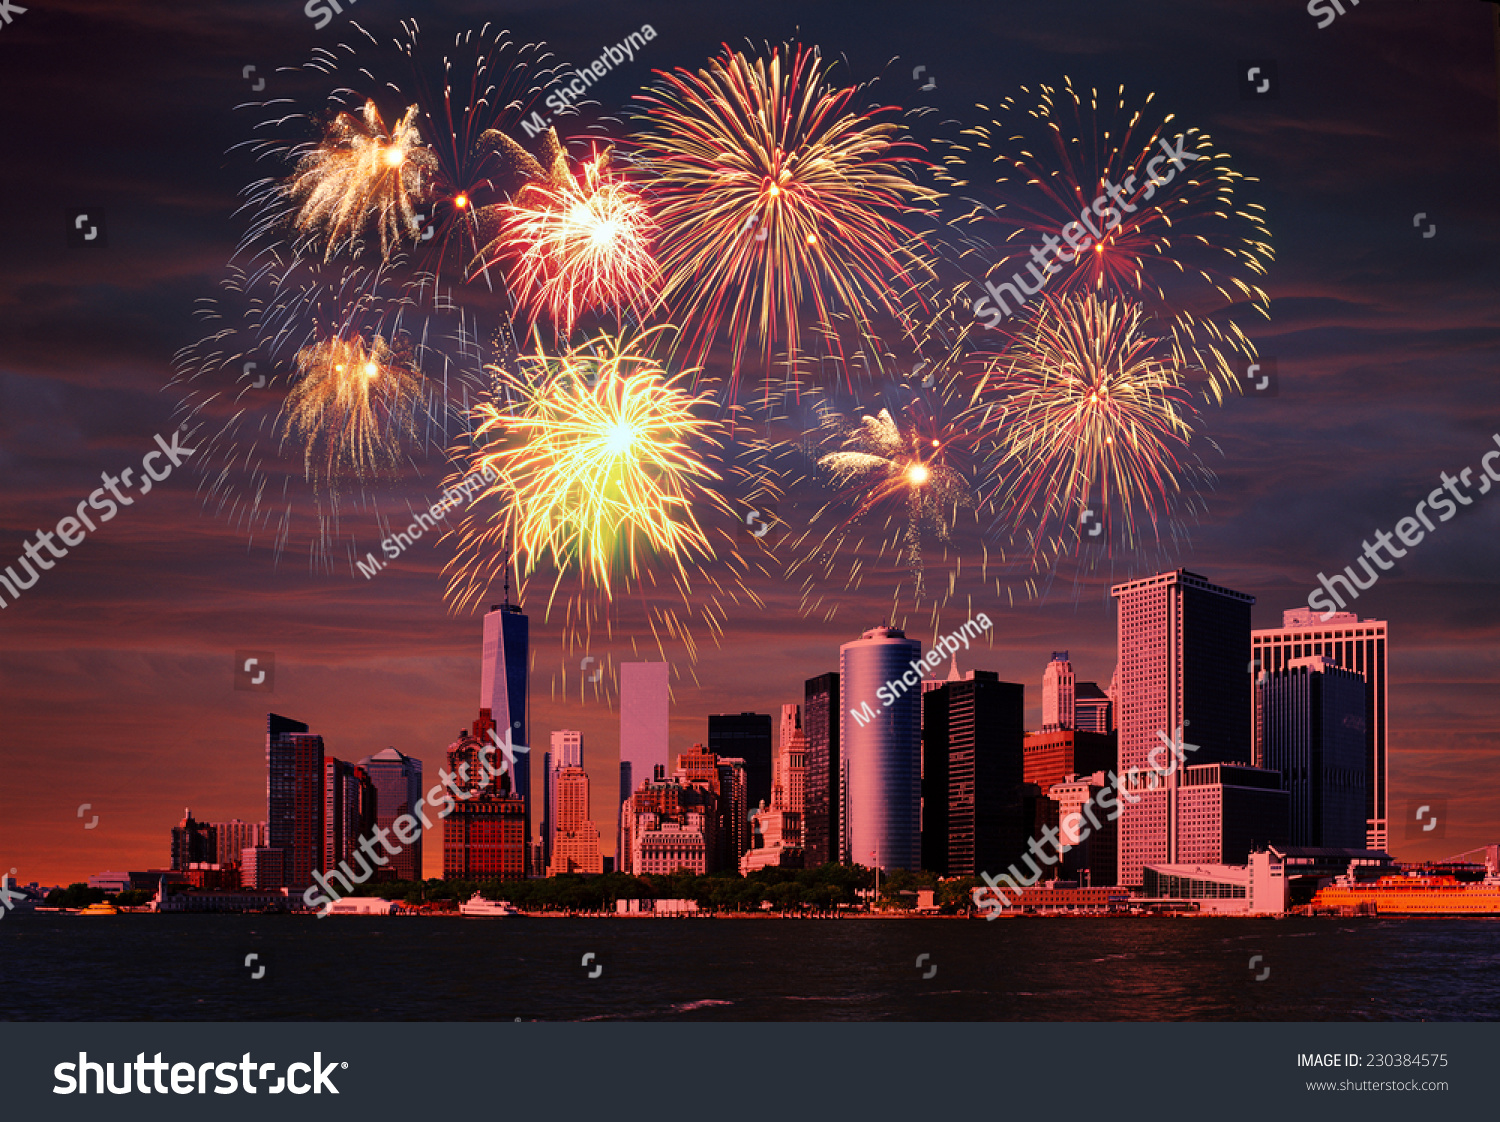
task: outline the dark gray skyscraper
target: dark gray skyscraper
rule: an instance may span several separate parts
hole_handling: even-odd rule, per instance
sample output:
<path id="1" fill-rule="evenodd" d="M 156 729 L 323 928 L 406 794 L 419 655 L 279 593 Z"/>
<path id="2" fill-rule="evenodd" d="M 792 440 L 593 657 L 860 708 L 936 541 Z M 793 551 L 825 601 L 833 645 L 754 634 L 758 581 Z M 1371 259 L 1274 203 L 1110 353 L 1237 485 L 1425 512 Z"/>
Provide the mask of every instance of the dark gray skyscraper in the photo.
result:
<path id="1" fill-rule="evenodd" d="M 391 747 L 359 762 L 359 766 L 366 772 L 375 792 L 375 825 L 389 830 L 396 819 L 411 813 L 414 806 L 422 797 L 422 762 Z M 389 864 L 376 871 L 374 879 L 422 880 L 422 833 L 419 832 L 414 841 L 388 860 Z"/>
<path id="2" fill-rule="evenodd" d="M 994 672 L 972 670 L 961 680 L 947 682 L 924 694 L 922 868 L 947 875 L 971 877 L 1003 868 L 1019 859 L 1032 825 L 1023 796 L 1024 726 L 1024 686 L 1000 681 Z"/>
<path id="3" fill-rule="evenodd" d="M 861 638 L 840 647 L 841 716 L 840 740 L 845 796 L 843 830 L 849 860 L 858 864 L 889 869 L 919 870 L 921 863 L 921 672 L 916 665 L 922 658 L 921 643 L 906 638 L 903 630 L 881 626 L 865 632 Z"/>
<path id="4" fill-rule="evenodd" d="M 838 846 L 840 826 L 839 674 L 827 673 L 806 681 L 803 708 L 803 729 L 806 742 L 806 760 L 804 830 L 805 865 L 809 868 L 844 859 Z"/>
<path id="5" fill-rule="evenodd" d="M 1289 661 L 1284 669 L 1262 674 L 1256 686 L 1261 733 L 1262 767 L 1279 771 L 1290 794 L 1290 844 L 1303 846 L 1363 849 L 1366 844 L 1366 685 L 1362 676 L 1318 655 Z"/>
<path id="6" fill-rule="evenodd" d="M 513 745 L 530 747 L 528 722 L 529 710 L 529 621 L 518 606 L 511 604 L 507 602 L 493 607 L 484 620 L 480 708 L 488 711 L 500 741 L 504 742 L 508 729 Z M 529 855 L 532 835 L 531 760 L 528 754 L 517 755 L 510 789 L 525 800 L 525 829 L 526 851 Z"/>
<path id="7" fill-rule="evenodd" d="M 322 736 L 309 733 L 307 724 L 269 713 L 267 732 L 267 845 L 281 851 L 284 871 L 283 884 L 297 892 L 312 884 L 312 874 L 321 867 L 323 851 L 323 806 L 324 750 Z"/>
<path id="8" fill-rule="evenodd" d="M 770 806 L 772 790 L 772 717 L 768 714 L 743 713 L 727 715 L 710 715 L 708 719 L 708 749 L 720 757 L 744 759 L 747 806 L 753 810 L 763 801 Z"/>

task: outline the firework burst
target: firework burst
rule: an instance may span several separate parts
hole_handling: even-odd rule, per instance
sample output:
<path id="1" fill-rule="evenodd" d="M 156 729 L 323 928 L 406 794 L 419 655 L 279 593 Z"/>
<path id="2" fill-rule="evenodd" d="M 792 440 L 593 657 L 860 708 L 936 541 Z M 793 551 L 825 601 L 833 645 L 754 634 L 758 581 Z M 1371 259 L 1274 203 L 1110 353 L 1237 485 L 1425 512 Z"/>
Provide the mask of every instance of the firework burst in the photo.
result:
<path id="1" fill-rule="evenodd" d="M 394 126 L 387 129 L 374 102 L 368 100 L 358 114 L 340 112 L 334 117 L 322 142 L 303 157 L 287 190 L 299 207 L 295 220 L 298 230 L 307 236 L 322 235 L 325 261 L 358 242 L 371 222 L 378 231 L 382 256 L 388 256 L 399 241 L 411 238 L 415 225 L 415 201 L 427 193 L 436 169 L 436 160 L 423 143 L 415 122 L 417 107 L 411 106 Z"/>
<path id="2" fill-rule="evenodd" d="M 1099 519 L 1107 544 L 1117 538 L 1134 546 L 1148 526 L 1159 541 L 1162 520 L 1199 475 L 1188 454 L 1196 415 L 1170 342 L 1149 334 L 1139 307 L 1093 293 L 1046 298 L 1034 309 L 1009 356 L 986 374 L 976 394 L 977 424 L 994 436 L 996 505 L 1019 527 L 1029 526 L 1039 551 L 1055 536 L 1078 528 L 1087 509 Z"/>
<path id="3" fill-rule="evenodd" d="M 1136 109 L 1127 104 L 1122 86 L 1114 105 L 1101 106 L 1098 91 L 1079 92 L 1066 80 L 1060 90 L 1045 86 L 1002 103 L 993 123 L 970 129 L 945 159 L 944 180 L 973 205 L 966 220 L 995 231 L 1004 256 L 990 267 L 989 278 L 1033 294 L 1045 283 L 1049 292 L 1118 295 L 1142 304 L 1170 338 L 1176 366 L 1205 378 L 1205 393 L 1217 401 L 1241 388 L 1235 371 L 1257 354 L 1235 317 L 1244 310 L 1268 317 L 1268 297 L 1260 285 L 1274 256 L 1262 206 L 1237 200 L 1242 185 L 1255 182 L 1234 169 L 1206 132 L 1174 125 L 1173 115 L 1152 114 L 1152 94 Z"/>
<path id="4" fill-rule="evenodd" d="M 553 358 L 541 353 L 521 357 L 514 372 L 496 368 L 497 396 L 475 408 L 475 446 L 464 454 L 466 473 L 490 469 L 497 479 L 479 501 L 494 508 L 492 515 L 471 514 L 457 533 L 459 547 L 450 566 L 449 599 L 462 607 L 479 601 L 497 572 L 511 566 L 521 582 L 544 567 L 553 573 L 548 608 L 561 597 L 568 609 L 568 634 L 579 638 L 622 595 L 642 598 L 664 573 L 680 594 L 688 613 L 646 605 L 654 621 L 679 638 L 687 638 L 686 614 L 702 610 L 719 619 L 721 595 L 729 591 L 707 571 L 719 552 L 706 520 L 714 515 L 721 524 L 735 519 L 722 487 L 727 474 L 746 475 L 743 468 L 730 468 L 725 424 L 713 418 L 714 397 L 688 389 L 685 376 L 669 374 L 646 353 L 658 329 L 638 337 L 602 336 Z M 708 590 L 695 603 L 689 569 L 697 570 Z"/>
<path id="5" fill-rule="evenodd" d="M 924 267 L 912 249 L 913 234 L 900 223 L 936 197 L 902 174 L 916 161 L 898 123 L 883 116 L 888 110 L 857 111 L 852 105 L 859 89 L 830 85 L 818 51 L 796 45 L 757 59 L 727 48 L 703 70 L 669 72 L 655 91 L 641 96 L 643 133 L 635 140 L 634 161 L 649 174 L 661 234 L 656 253 L 663 270 L 663 299 L 692 328 L 684 338 L 700 363 L 724 325 L 730 338 L 732 388 L 750 337 L 759 338 L 767 365 L 776 341 L 797 352 L 799 309 L 810 303 L 822 321 L 829 318 L 831 305 L 863 318 L 871 307 L 899 313 L 893 289 Z"/>
<path id="6" fill-rule="evenodd" d="M 416 419 L 422 395 L 421 381 L 378 334 L 367 342 L 359 338 L 332 338 L 302 349 L 295 358 L 298 375 L 282 407 L 283 437 L 303 445 L 307 478 L 332 482 L 347 478 L 361 479 L 389 471 L 400 459 L 403 446 L 416 437 Z"/>
<path id="7" fill-rule="evenodd" d="M 584 163 L 580 177 L 569 171 L 558 149 L 547 173 L 536 163 L 532 181 L 521 190 L 515 202 L 489 208 L 503 232 L 485 252 L 485 268 L 501 260 L 509 265 L 507 276 L 514 299 L 529 312 L 532 324 L 544 309 L 561 335 L 568 336 L 584 310 L 629 307 L 643 317 L 658 272 L 649 247 L 656 228 L 642 198 L 622 176 L 610 172 L 608 149 Z"/>

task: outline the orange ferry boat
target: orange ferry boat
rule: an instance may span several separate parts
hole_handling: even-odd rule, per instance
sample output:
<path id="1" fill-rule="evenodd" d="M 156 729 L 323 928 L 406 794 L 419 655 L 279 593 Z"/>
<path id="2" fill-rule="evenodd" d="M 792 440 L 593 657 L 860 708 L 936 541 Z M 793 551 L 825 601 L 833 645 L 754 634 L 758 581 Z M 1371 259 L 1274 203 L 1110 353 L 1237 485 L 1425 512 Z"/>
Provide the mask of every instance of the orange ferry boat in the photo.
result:
<path id="1" fill-rule="evenodd" d="M 1409 916 L 1500 916 L 1500 877 L 1488 876 L 1481 881 L 1464 881 L 1448 875 L 1384 876 L 1374 881 L 1357 882 L 1343 875 L 1332 884 L 1319 889 L 1312 902 L 1313 907 L 1344 907 L 1373 906 L 1378 915 Z"/>

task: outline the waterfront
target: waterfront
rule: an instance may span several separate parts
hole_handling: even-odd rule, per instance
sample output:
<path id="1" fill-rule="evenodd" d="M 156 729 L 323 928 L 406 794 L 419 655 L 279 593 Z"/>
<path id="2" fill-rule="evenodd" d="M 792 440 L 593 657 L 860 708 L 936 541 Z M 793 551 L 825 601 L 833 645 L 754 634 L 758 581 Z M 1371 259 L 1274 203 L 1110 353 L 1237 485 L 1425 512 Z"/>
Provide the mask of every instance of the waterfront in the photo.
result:
<path id="1" fill-rule="evenodd" d="M 182 916 L 125 915 L 96 920 L 62 915 L 12 915 L 0 924 L 0 1018 L 11 1020 L 754 1020 L 758 1021 L 969 1020 L 1500 1020 L 1500 928 L 1486 920 L 1062 918 L 983 921 L 924 920 L 843 922 L 524 919 L 485 921 L 410 917 Z"/>

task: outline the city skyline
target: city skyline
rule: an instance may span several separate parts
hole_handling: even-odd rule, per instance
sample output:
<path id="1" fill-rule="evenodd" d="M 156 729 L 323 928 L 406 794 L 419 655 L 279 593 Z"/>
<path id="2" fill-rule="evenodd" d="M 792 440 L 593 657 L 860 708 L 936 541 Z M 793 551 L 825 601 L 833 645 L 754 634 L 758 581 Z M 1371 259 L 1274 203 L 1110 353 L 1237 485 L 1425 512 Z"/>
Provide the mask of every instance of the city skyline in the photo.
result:
<path id="1" fill-rule="evenodd" d="M 296 744 L 306 743 L 307 768 L 316 767 L 317 776 L 321 780 L 324 770 L 325 757 L 323 753 L 326 748 L 328 761 L 338 761 L 338 754 L 333 747 L 326 744 L 323 735 L 316 731 L 308 731 L 310 726 L 306 723 L 271 714 L 268 719 L 278 735 L 277 742 L 285 741 L 289 748 Z M 1051 677 L 1058 658 L 1058 654 L 1055 650 L 1050 661 L 1041 654 L 1037 656 L 1030 679 L 1025 681 L 1026 710 L 1027 716 L 1025 722 L 1028 733 L 1032 733 L 1041 728 L 1041 719 L 1046 713 L 1042 699 L 1047 679 Z M 321 815 L 325 812 L 322 804 L 324 792 L 320 786 L 316 803 L 319 816 L 309 822 L 304 830 L 308 835 L 307 845 L 310 850 L 316 847 L 321 855 L 324 848 L 322 843 L 328 826 Z M 696 723 L 699 729 L 696 734 L 689 732 L 694 744 L 706 744 L 708 737 L 709 718 L 712 714 L 691 715 L 675 713 L 675 705 L 669 721 L 670 726 Z M 393 763 L 411 758 L 420 769 L 420 757 L 390 747 L 359 760 L 359 766 L 368 770 L 377 756 Z M 586 790 L 594 792 L 589 808 L 590 817 L 598 820 L 598 793 L 594 790 L 597 785 L 596 775 L 580 767 L 580 775 Z M 931 673 L 932 677 L 924 678 L 924 691 L 940 686 L 951 677 L 950 663 L 945 662 Z M 567 753 L 571 759 L 577 749 L 573 747 L 574 739 L 581 741 L 583 735 L 575 729 L 552 730 L 552 741 L 557 744 L 556 735 L 562 735 L 569 745 Z M 896 641 L 904 651 L 914 658 L 920 656 L 922 648 L 918 641 L 904 639 Z M 112 861 L 112 865 L 130 864 L 134 867 L 165 867 L 171 862 L 155 859 L 133 862 Z M 1206 589 L 1216 588 L 1197 574 L 1187 573 L 1182 575 L 1187 578 L 1189 584 L 1196 584 Z M 680 753 L 689 746 L 680 749 L 673 737 L 668 762 L 674 767 Z M 1246 716 L 1245 741 L 1244 750 L 1247 767 L 1251 732 L 1250 717 Z M 203 815 L 200 820 L 206 824 L 223 820 L 229 817 L 215 812 Z M 985 662 L 985 648 L 976 648 L 969 653 L 975 663 Z M 527 769 L 540 764 L 545 767 L 545 753 L 535 753 L 536 759 L 527 759 Z M 1151 578 L 1145 578 L 1144 583 L 1150 584 L 1162 578 L 1180 576 L 1173 572 L 1156 574 Z M 432 868 L 434 861 L 424 861 L 424 876 L 440 875 L 440 871 Z M 513 605 L 507 613 L 513 619 L 518 618 L 524 621 L 526 617 Z M 845 698 L 840 707 L 844 714 L 844 725 L 853 725 L 848 719 L 848 702 Z M 862 640 L 854 640 L 839 646 L 846 647 L 868 640 L 873 632 L 866 632 Z M 540 829 L 540 807 L 536 807 L 530 816 Z M 596 761 L 593 766 L 596 774 L 602 768 L 612 772 L 616 770 Z M 1334 625 L 1353 626 L 1354 621 L 1347 619 L 1336 620 Z M 974 670 L 966 670 L 960 674 L 960 679 L 972 678 Z M 1257 642 L 1268 633 L 1266 629 L 1256 629 Z M 847 858 L 866 865 L 871 861 L 858 861 L 856 854 L 848 853 Z M 532 790 L 545 791 L 548 786 L 544 777 L 541 784 Z M 1201 764 L 1211 762 L 1206 758 L 1199 758 L 1190 762 Z M 1238 593 L 1229 593 L 1235 599 L 1250 599 Z M 420 852 L 420 839 L 410 853 L 414 854 Z M 1380 621 L 1359 620 L 1367 627 Z M 1293 609 L 1286 612 L 1288 620 L 1297 614 Z M 890 868 L 892 863 L 882 858 L 880 864 Z M 610 830 L 601 830 L 601 835 L 607 840 Z M 770 717 L 765 714 L 756 714 L 757 718 L 763 716 L 769 725 Z M 601 841 L 600 852 L 606 852 L 607 845 Z M 1400 853 L 1402 847 L 1392 846 L 1393 852 Z M 287 865 L 287 876 L 293 871 L 293 866 Z M 1382 640 L 1384 635 L 1384 624 L 1380 622 Z M 441 846 L 433 845 L 432 850 L 441 851 Z M 419 779 L 412 779 L 412 785 L 419 785 Z M 494 628 L 486 627 L 486 637 Z M 486 659 L 475 660 L 482 666 Z M 752 716 L 747 712 L 743 712 L 738 716 Z M 617 819 L 618 810 L 611 807 Z M 310 793 L 307 802 L 312 805 Z M 886 629 L 876 628 L 877 633 Z M 1247 674 L 1247 697 L 1249 692 Z M 638 788 L 640 784 L 635 782 L 634 787 Z M 606 806 L 609 797 L 605 794 Z M 1430 857 L 1439 854 L 1424 854 Z M 271 833 L 268 826 L 267 835 Z M 668 774 L 672 771 L 669 765 Z M 499 613 L 491 613 L 492 617 Z"/>

